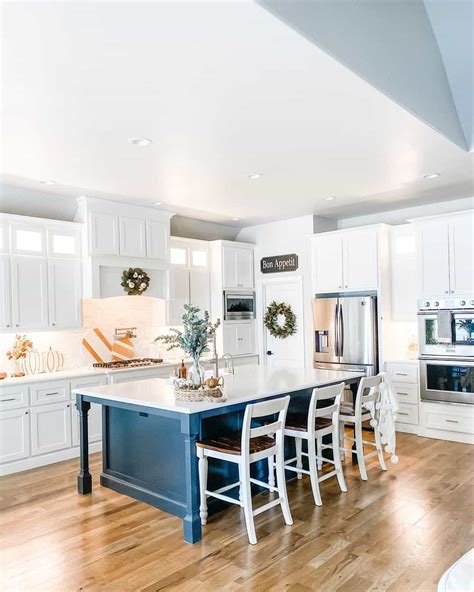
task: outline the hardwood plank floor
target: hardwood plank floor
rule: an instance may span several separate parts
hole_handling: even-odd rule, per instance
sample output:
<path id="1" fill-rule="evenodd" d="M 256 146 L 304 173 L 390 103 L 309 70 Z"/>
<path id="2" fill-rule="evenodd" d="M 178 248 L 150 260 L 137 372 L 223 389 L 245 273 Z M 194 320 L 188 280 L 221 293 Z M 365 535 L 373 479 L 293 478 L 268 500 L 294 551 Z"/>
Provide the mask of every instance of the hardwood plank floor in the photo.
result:
<path id="1" fill-rule="evenodd" d="M 451 564 L 474 545 L 474 446 L 421 438 L 407 434 L 398 434 L 399 465 L 388 464 L 388 471 L 382 474 L 375 459 L 368 463 L 368 482 L 362 482 L 347 456 L 345 470 L 349 492 L 342 495 L 334 478 L 321 483 L 323 507 L 314 507 L 309 480 L 294 481 L 288 487 L 294 525 L 286 527 L 278 508 L 256 517 L 258 546 L 249 546 L 241 511 L 236 506 L 211 519 L 205 528 L 203 541 L 195 545 L 182 543 L 182 521 L 98 485 L 101 460 L 100 454 L 91 455 L 95 489 L 90 497 L 76 494 L 77 460 L 68 461 L 0 479 L 0 503 L 1 587 L 2 591 L 143 591 L 174 590 L 198 592 L 223 590 L 349 591 L 435 591 L 440 576 Z M 264 493 L 254 499 L 256 505 L 263 503 L 268 497 Z"/>

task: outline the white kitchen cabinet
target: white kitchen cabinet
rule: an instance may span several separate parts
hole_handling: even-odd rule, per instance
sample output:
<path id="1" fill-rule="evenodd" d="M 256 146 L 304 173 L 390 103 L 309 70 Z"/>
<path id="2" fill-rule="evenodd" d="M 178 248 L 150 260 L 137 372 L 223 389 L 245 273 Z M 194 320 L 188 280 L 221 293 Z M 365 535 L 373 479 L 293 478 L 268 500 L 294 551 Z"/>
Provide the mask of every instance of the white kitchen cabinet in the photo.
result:
<path id="1" fill-rule="evenodd" d="M 7 254 L 0 254 L 0 330 L 10 330 L 12 326 L 11 288 L 11 273 L 10 256 Z"/>
<path id="2" fill-rule="evenodd" d="M 111 384 L 134 381 L 139 381 L 157 378 L 168 378 L 170 374 L 170 367 L 154 367 L 152 368 L 145 368 L 136 370 L 128 371 L 112 372 L 109 379 Z"/>
<path id="3" fill-rule="evenodd" d="M 46 254 L 46 242 L 45 238 L 46 234 L 45 228 L 39 224 L 19 223 L 10 223 L 11 245 L 11 250 L 12 254 L 32 255 L 43 256 Z"/>
<path id="4" fill-rule="evenodd" d="M 27 384 L 17 384 L 10 386 L 0 386 L 0 411 L 11 409 L 28 407 L 29 403 L 29 389 Z"/>
<path id="5" fill-rule="evenodd" d="M 119 242 L 120 246 L 119 251 L 121 256 L 138 257 L 146 257 L 146 223 L 144 219 L 141 219 L 121 216 L 119 220 Z"/>
<path id="6" fill-rule="evenodd" d="M 30 388 L 31 396 L 31 406 L 41 405 L 47 403 L 54 403 L 68 401 L 70 397 L 70 385 L 68 380 L 50 380 L 48 381 L 41 381 L 31 384 Z"/>
<path id="7" fill-rule="evenodd" d="M 48 264 L 49 326 L 59 328 L 69 328 L 81 326 L 81 311 L 82 283 L 81 260 L 59 259 L 49 259 Z"/>
<path id="8" fill-rule="evenodd" d="M 48 250 L 48 258 L 58 257 L 62 259 L 70 258 L 81 259 L 81 233 L 78 231 L 67 231 L 64 229 L 57 229 L 51 228 L 47 230 Z"/>
<path id="9" fill-rule="evenodd" d="M 223 343 L 224 353 L 228 353 L 235 356 L 245 355 L 255 353 L 255 326 L 254 322 L 243 322 L 241 323 L 226 323 L 223 328 Z"/>
<path id="10" fill-rule="evenodd" d="M 31 408 L 31 451 L 32 455 L 36 455 L 43 454 L 64 449 L 71 446 L 71 401 L 65 402 L 46 404 Z"/>
<path id="11" fill-rule="evenodd" d="M 461 215 L 449 216 L 419 221 L 415 221 L 417 232 L 417 247 L 419 286 L 419 298 L 439 297 L 448 295 L 459 296 L 471 296 L 474 290 L 474 213 L 466 212 Z"/>
<path id="12" fill-rule="evenodd" d="M 167 259 L 169 255 L 169 223 L 151 219 L 146 219 L 146 256 L 150 258 Z"/>
<path id="13" fill-rule="evenodd" d="M 412 224 L 406 224 L 397 226 L 391 228 L 391 253 L 390 257 L 391 265 L 391 315 L 393 321 L 415 321 L 417 312 L 417 281 L 416 258 L 416 246 L 415 231 Z"/>
<path id="14" fill-rule="evenodd" d="M 189 299 L 189 303 L 201 309 L 201 311 L 210 311 L 210 280 L 208 271 L 203 271 L 196 269 L 191 269 L 189 272 L 189 284 L 190 290 Z"/>
<path id="15" fill-rule="evenodd" d="M 48 301 L 47 278 L 47 258 L 31 256 L 14 255 L 11 257 L 12 275 L 12 308 L 13 328 L 20 331 L 22 330 L 43 329 L 48 327 Z"/>
<path id="16" fill-rule="evenodd" d="M 0 253 L 8 253 L 10 250 L 10 237 L 9 226 L 7 222 L 0 220 Z M 1 218 L 1 213 L 0 216 Z"/>
<path id="17" fill-rule="evenodd" d="M 376 290 L 378 286 L 378 239 L 377 228 L 358 230 L 352 230 L 324 233 L 315 236 L 313 246 L 314 289 L 316 293 L 372 290 Z"/>
<path id="18" fill-rule="evenodd" d="M 184 305 L 190 303 L 190 282 L 189 269 L 177 267 L 172 267 L 169 274 L 170 282 L 170 297 L 168 303 L 168 325 L 180 325 L 182 322 L 181 318 L 184 312 Z"/>
<path id="19" fill-rule="evenodd" d="M 241 247 L 223 246 L 223 279 L 224 289 L 229 288 L 236 288 L 253 289 L 254 284 L 253 271 L 253 250 Z"/>
<path id="20" fill-rule="evenodd" d="M 119 255 L 119 219 L 117 215 L 100 212 L 90 212 L 90 218 L 89 231 L 90 255 Z"/>
<path id="21" fill-rule="evenodd" d="M 344 290 L 356 291 L 365 290 L 376 290 L 378 283 L 378 274 L 377 233 L 375 230 L 365 230 L 361 231 L 350 231 L 343 235 L 343 252 Z"/>
<path id="22" fill-rule="evenodd" d="M 28 457 L 30 453 L 30 433 L 29 422 L 30 412 L 25 408 L 0 411 L 0 463 L 5 463 L 10 462 Z"/>

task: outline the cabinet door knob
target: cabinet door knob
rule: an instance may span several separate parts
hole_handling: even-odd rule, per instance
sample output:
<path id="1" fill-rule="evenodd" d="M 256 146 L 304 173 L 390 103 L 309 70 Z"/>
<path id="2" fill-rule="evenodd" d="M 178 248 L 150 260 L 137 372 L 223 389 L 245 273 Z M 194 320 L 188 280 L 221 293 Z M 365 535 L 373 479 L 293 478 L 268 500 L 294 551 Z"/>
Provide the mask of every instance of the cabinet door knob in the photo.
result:
<path id="1" fill-rule="evenodd" d="M 51 325 L 54 326 L 57 324 L 55 322 L 51 322 Z"/>
<path id="2" fill-rule="evenodd" d="M 21 323 L 16 323 L 16 325 L 14 326 L 19 327 Z"/>
<path id="3" fill-rule="evenodd" d="M 268 355 L 273 355 L 273 352 L 269 350 L 265 353 Z"/>
<path id="4" fill-rule="evenodd" d="M 10 326 L 10 324 L 6 324 L 6 328 L 9 328 Z"/>
<path id="5" fill-rule="evenodd" d="M 451 290 L 451 293 L 454 293 L 454 290 Z"/>
<path id="6" fill-rule="evenodd" d="M 346 283 L 345 288 L 348 288 L 348 285 Z"/>
<path id="7" fill-rule="evenodd" d="M 448 294 L 450 292 L 447 290 L 445 290 L 445 294 Z"/>

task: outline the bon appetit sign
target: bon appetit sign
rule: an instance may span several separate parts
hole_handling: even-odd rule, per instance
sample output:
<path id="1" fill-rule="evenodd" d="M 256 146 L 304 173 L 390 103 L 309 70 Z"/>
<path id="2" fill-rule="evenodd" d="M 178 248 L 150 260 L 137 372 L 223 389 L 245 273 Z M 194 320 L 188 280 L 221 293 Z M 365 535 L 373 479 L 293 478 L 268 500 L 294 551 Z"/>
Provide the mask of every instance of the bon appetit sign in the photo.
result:
<path id="1" fill-rule="evenodd" d="M 284 255 L 267 257 L 261 259 L 261 272 L 265 274 L 270 273 L 287 272 L 296 271 L 298 268 L 298 256 L 295 254 L 288 254 Z"/>

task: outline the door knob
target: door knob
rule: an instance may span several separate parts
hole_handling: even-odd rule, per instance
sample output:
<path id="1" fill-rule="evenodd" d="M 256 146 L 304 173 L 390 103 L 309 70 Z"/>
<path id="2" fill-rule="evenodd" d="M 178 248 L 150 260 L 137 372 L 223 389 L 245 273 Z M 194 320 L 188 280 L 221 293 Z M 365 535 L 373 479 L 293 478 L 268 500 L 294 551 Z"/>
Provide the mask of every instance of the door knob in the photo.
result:
<path id="1" fill-rule="evenodd" d="M 273 352 L 269 350 L 265 353 L 268 355 L 273 355 Z"/>

